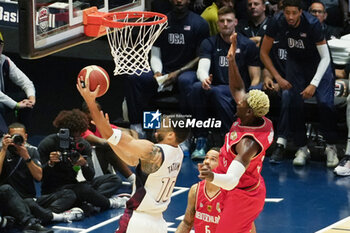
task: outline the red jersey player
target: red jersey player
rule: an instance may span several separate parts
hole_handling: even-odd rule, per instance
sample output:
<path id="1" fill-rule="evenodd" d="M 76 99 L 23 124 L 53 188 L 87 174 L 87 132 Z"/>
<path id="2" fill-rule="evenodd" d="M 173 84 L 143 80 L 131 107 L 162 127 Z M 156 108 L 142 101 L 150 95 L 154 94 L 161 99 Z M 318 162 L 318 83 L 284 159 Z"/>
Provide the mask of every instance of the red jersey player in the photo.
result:
<path id="1" fill-rule="evenodd" d="M 223 209 L 222 203 L 224 198 L 224 194 L 221 190 L 220 187 L 216 186 L 211 183 L 204 180 L 198 183 L 193 185 L 190 190 L 188 196 L 188 202 L 184 219 L 182 221 L 178 227 L 175 233 L 189 233 L 194 225 L 195 233 L 215 233 L 216 228 L 218 223 L 220 219 L 220 215 Z M 211 148 L 207 153 L 203 162 L 212 169 L 214 169 L 218 166 L 219 162 L 219 148 Z"/>
<path id="2" fill-rule="evenodd" d="M 204 164 L 199 165 L 200 169 L 200 173 L 199 178 L 209 181 L 227 191 L 223 204 L 225 208 L 221 214 L 221 218 L 216 230 L 216 232 L 225 233 L 243 233 L 252 232 L 254 227 L 253 223 L 263 209 L 266 193 L 264 181 L 260 174 L 265 153 L 267 149 L 271 144 L 273 139 L 273 129 L 272 122 L 263 116 L 269 111 L 269 100 L 264 92 L 257 90 L 252 90 L 246 93 L 243 82 L 241 78 L 235 61 L 236 43 L 236 34 L 231 37 L 232 44 L 227 57 L 229 61 L 229 84 L 231 92 L 237 104 L 237 113 L 238 119 L 232 126 L 229 133 L 226 134 L 224 146 L 220 149 L 219 164 L 215 172 L 211 171 L 210 167 Z"/>

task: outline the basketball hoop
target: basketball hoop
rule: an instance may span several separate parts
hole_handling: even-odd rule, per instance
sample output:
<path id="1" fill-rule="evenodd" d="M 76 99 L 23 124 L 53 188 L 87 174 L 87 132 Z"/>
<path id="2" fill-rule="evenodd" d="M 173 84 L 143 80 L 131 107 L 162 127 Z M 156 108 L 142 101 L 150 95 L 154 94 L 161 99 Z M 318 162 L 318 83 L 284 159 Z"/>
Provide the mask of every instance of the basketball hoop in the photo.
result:
<path id="1" fill-rule="evenodd" d="M 106 33 L 111 50 L 112 55 L 116 66 L 114 71 L 114 75 L 128 74 L 130 75 L 135 74 L 139 76 L 144 72 L 149 72 L 151 69 L 149 63 L 149 53 L 153 44 L 167 25 L 167 17 L 163 14 L 152 12 L 123 12 L 103 13 L 91 8 L 88 11 L 84 12 L 85 35 L 97 37 Z"/>

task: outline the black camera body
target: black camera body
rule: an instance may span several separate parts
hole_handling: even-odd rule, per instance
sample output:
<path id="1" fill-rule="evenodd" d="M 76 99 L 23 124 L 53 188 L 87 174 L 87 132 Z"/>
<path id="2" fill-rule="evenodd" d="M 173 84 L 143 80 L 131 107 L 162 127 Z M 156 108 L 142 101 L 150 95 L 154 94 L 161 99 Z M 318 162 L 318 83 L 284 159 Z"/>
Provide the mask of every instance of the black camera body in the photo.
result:
<path id="1" fill-rule="evenodd" d="M 63 163 L 66 163 L 75 164 L 78 160 L 80 156 L 80 154 L 76 149 L 76 145 L 73 137 L 70 137 L 70 134 L 69 129 L 65 128 L 61 128 L 59 131 L 58 135 L 59 139 L 59 145 L 61 154 L 60 159 Z"/>
<path id="2" fill-rule="evenodd" d="M 24 143 L 24 139 L 22 135 L 18 134 L 13 134 L 11 138 L 13 142 L 15 145 L 19 145 L 19 146 L 23 144 Z"/>

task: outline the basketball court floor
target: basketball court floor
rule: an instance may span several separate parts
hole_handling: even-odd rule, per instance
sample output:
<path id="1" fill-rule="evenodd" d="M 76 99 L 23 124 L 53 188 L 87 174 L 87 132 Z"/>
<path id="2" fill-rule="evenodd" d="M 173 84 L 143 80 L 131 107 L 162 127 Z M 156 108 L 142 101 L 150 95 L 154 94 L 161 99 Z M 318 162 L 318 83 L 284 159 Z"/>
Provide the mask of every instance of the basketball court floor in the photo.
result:
<path id="1" fill-rule="evenodd" d="M 300 168 L 293 167 L 291 159 L 287 160 L 281 164 L 277 165 L 271 165 L 266 157 L 262 172 L 267 188 L 267 194 L 266 203 L 263 211 L 256 221 L 257 233 L 309 233 L 314 232 L 321 233 L 341 233 L 350 232 L 350 177 L 338 177 L 334 175 L 332 169 L 326 168 L 325 163 L 321 157 L 318 161 L 314 160 L 308 163 L 306 167 Z M 183 216 L 186 208 L 188 191 L 192 184 L 198 181 L 197 162 L 193 162 L 190 158 L 185 157 L 184 162 L 173 193 L 171 203 L 167 211 L 165 212 L 164 217 L 168 224 L 168 232 L 175 232 L 175 231 Z M 80 232 L 92 232 L 99 233 L 114 232 L 118 225 L 118 220 L 123 212 L 123 210 L 108 210 L 78 222 L 66 223 L 61 223 L 50 225 L 57 233 Z"/>
<path id="2" fill-rule="evenodd" d="M 300 168 L 293 167 L 291 158 L 278 165 L 272 165 L 265 159 L 262 174 L 265 180 L 267 191 L 266 203 L 263 211 L 255 222 L 258 233 L 343 233 L 350 232 L 350 177 L 336 177 L 331 169 L 326 168 L 324 159 L 317 155 L 318 159 L 314 159 L 304 167 Z M 82 1 L 69 1 L 63 4 L 58 4 L 48 0 L 37 0 L 33 1 L 22 1 L 23 5 L 21 9 L 28 8 L 26 14 L 28 22 L 21 20 L 24 28 L 32 30 L 30 34 L 25 30 L 20 30 L 20 40 L 34 42 L 34 44 L 23 46 L 27 51 L 20 51 L 23 57 L 31 58 L 44 56 L 42 49 L 52 45 L 46 43 L 60 41 L 67 38 L 67 30 L 74 39 L 79 36 L 81 40 L 86 39 L 83 33 L 82 14 L 73 14 L 78 4 L 82 4 Z M 182 219 L 186 208 L 188 191 L 192 184 L 198 182 L 197 163 L 186 157 L 175 187 L 171 203 L 163 216 L 168 224 L 168 232 L 174 232 Z M 55 233 L 90 232 L 99 233 L 114 232 L 118 225 L 118 221 L 124 209 L 113 209 L 88 217 L 81 221 L 69 223 L 56 223 L 49 226 L 54 229 Z M 1 1 L 5 10 L 9 12 L 18 12 L 14 2 Z M 144 7 L 144 0 L 131 1 L 134 10 Z M 63 43 L 58 47 L 51 48 L 47 53 L 64 48 L 68 45 Z M 63 17 L 57 25 L 53 25 L 55 15 Z M 35 17 L 40 13 L 44 14 L 43 21 L 37 22 Z M 8 27 L 14 26 L 0 21 L 4 25 Z M 38 25 L 46 27 L 27 27 L 31 25 Z M 104 0 L 104 6 L 108 6 L 108 1 Z M 32 12 L 34 3 L 36 4 L 34 8 L 35 12 Z M 46 33 L 52 30 L 56 33 Z M 51 39 L 44 38 L 45 35 Z"/>

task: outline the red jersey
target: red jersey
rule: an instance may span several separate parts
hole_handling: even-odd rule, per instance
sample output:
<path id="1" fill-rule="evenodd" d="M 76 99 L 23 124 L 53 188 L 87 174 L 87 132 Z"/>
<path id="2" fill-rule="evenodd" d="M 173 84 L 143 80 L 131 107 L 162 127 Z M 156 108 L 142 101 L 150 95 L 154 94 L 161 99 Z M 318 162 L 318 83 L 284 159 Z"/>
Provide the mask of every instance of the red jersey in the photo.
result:
<path id="1" fill-rule="evenodd" d="M 196 196 L 195 211 L 194 224 L 194 228 L 196 233 L 215 233 L 216 228 L 218 223 L 220 219 L 220 215 L 223 209 L 224 192 L 221 191 L 221 188 L 211 199 L 207 194 L 205 185 L 206 181 L 204 180 L 199 182 L 197 186 Z"/>
<path id="2" fill-rule="evenodd" d="M 81 135 L 82 138 L 86 139 L 86 137 L 90 135 L 94 135 L 100 138 L 102 138 L 102 136 L 98 130 L 97 127 L 95 132 L 92 132 L 92 131 L 88 129 L 83 133 Z M 117 129 L 118 127 L 112 124 L 110 124 L 111 128 Z"/>
<path id="3" fill-rule="evenodd" d="M 251 159 L 250 163 L 245 172 L 240 179 L 239 183 L 233 190 L 225 191 L 225 197 L 224 204 L 225 208 L 221 215 L 220 223 L 217 227 L 216 231 L 222 233 L 246 233 L 250 232 L 253 223 L 263 209 L 266 195 L 265 183 L 260 174 L 266 150 L 271 144 L 273 140 L 273 129 L 272 122 L 263 116 L 263 125 L 256 127 L 240 126 L 241 122 L 239 118 L 232 126 L 229 133 L 226 134 L 225 139 L 225 143 L 220 152 L 219 161 L 219 165 L 215 171 L 219 173 L 226 173 L 229 166 L 236 156 L 235 151 L 235 145 L 240 142 L 242 138 L 248 136 L 253 138 L 260 145 L 261 150 L 256 156 Z"/>
<path id="4" fill-rule="evenodd" d="M 249 189 L 259 185 L 260 181 L 260 174 L 262 166 L 266 151 L 272 143 L 274 134 L 273 130 L 273 126 L 271 121 L 265 117 L 263 117 L 264 123 L 260 126 L 256 127 L 248 126 L 241 126 L 241 122 L 239 118 L 236 122 L 234 122 L 229 132 L 225 137 L 225 143 L 221 149 L 219 159 L 219 166 L 215 170 L 215 172 L 224 174 L 236 156 L 234 148 L 236 144 L 240 142 L 242 138 L 248 136 L 253 138 L 261 147 L 261 151 L 256 156 L 251 159 L 250 163 L 245 172 L 242 176 L 236 188 L 243 189 Z"/>

